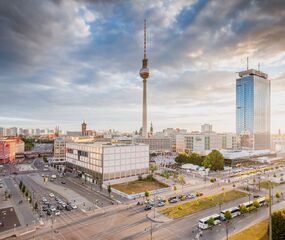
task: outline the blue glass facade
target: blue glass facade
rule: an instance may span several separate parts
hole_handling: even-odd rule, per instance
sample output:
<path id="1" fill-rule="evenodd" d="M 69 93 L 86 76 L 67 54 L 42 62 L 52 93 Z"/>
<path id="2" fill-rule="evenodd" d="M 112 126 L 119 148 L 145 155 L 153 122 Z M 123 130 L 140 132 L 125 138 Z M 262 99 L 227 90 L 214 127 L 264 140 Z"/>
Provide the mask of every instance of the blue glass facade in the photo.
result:
<path id="1" fill-rule="evenodd" d="M 236 80 L 236 131 L 241 137 L 241 142 L 242 146 L 246 148 L 257 149 L 270 149 L 270 81 L 265 77 L 253 74 L 245 74 L 240 78 Z"/>

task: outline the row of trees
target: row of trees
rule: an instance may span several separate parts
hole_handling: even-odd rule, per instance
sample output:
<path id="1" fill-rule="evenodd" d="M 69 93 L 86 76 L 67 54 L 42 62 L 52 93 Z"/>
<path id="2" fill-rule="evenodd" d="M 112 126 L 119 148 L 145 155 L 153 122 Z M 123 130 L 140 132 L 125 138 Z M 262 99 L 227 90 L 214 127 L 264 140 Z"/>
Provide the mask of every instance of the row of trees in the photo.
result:
<path id="1" fill-rule="evenodd" d="M 224 158 L 222 154 L 217 150 L 213 150 L 212 152 L 205 157 L 203 157 L 196 153 L 191 153 L 193 154 L 189 155 L 186 153 L 179 154 L 175 159 L 176 163 L 180 164 L 180 165 L 184 164 L 189 163 L 205 167 L 215 171 L 218 170 L 223 170 L 224 168 Z"/>
<path id="2" fill-rule="evenodd" d="M 26 198 L 31 205 L 33 202 L 32 196 L 31 195 L 28 189 L 23 183 L 21 180 L 19 184 L 19 189 L 21 190 L 23 194 Z M 34 210 L 37 210 L 38 208 L 38 204 L 36 201 L 33 206 Z"/>

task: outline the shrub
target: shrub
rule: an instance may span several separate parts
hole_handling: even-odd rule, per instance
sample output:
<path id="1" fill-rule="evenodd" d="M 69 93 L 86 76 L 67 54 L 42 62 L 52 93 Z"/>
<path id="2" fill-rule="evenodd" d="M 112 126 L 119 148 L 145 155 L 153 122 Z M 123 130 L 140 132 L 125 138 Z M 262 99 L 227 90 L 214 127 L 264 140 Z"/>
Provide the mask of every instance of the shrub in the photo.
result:
<path id="1" fill-rule="evenodd" d="M 207 221 L 208 226 L 210 227 L 214 226 L 214 218 L 212 217 L 210 217 Z"/>
<path id="2" fill-rule="evenodd" d="M 139 181 L 142 181 L 143 180 L 142 175 L 139 175 L 138 178 Z"/>
<path id="3" fill-rule="evenodd" d="M 285 210 L 279 210 L 281 211 L 274 212 L 272 215 L 272 239 L 274 239 L 278 240 L 285 239 Z"/>
<path id="4" fill-rule="evenodd" d="M 240 205 L 239 209 L 242 214 L 249 212 L 248 211 L 248 210 L 244 204 Z"/>
<path id="5" fill-rule="evenodd" d="M 211 178 L 210 181 L 212 183 L 216 182 L 216 178 Z"/>
<path id="6" fill-rule="evenodd" d="M 253 205 L 255 208 L 259 208 L 260 206 L 260 204 L 258 200 L 256 199 L 253 200 Z"/>
<path id="7" fill-rule="evenodd" d="M 183 210 L 182 206 L 180 204 L 178 207 L 178 210 Z"/>

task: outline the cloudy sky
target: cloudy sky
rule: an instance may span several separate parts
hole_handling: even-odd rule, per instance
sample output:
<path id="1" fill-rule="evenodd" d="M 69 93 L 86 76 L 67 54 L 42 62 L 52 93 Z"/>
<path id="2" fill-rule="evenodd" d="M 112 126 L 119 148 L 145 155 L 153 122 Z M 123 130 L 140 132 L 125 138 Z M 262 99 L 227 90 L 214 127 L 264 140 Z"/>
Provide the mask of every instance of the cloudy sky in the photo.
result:
<path id="1" fill-rule="evenodd" d="M 255 68 L 260 61 L 261 70 L 269 74 L 272 84 L 272 131 L 285 130 L 285 0 L 210 0 L 158 0 L 154 1 L 132 0 L 97 1 L 71 0 L 12 0 L 1 0 L 0 5 L 0 126 L 7 127 L 13 126 L 51 128 L 58 124 L 62 129 L 79 130 L 80 123 L 84 120 L 89 124 L 89 128 L 98 130 L 111 128 L 132 131 L 141 127 L 142 82 L 138 75 L 143 55 L 143 21 L 146 17 L 148 24 L 148 55 L 151 74 L 148 84 L 149 122 L 152 121 L 156 131 L 169 127 L 177 127 L 195 130 L 203 123 L 212 123 L 216 131 L 235 131 L 235 86 L 236 72 L 246 68 L 246 57 L 249 56 L 250 67 Z"/>

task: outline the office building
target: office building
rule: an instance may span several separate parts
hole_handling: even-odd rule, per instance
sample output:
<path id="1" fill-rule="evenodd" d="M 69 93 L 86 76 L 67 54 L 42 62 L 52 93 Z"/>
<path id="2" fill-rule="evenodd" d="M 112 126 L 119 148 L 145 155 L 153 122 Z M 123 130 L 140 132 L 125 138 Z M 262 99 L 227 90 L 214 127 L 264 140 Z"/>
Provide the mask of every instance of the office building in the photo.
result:
<path id="1" fill-rule="evenodd" d="M 136 136 L 134 137 L 133 138 L 133 144 L 144 144 L 149 145 L 149 152 L 152 153 L 167 153 L 172 152 L 172 145 L 171 138 L 167 137 L 160 137 L 152 136 L 154 137 L 145 138 L 141 136 Z"/>
<path id="2" fill-rule="evenodd" d="M 88 181 L 95 183 L 104 183 L 105 185 L 128 181 L 137 179 L 139 175 L 149 174 L 149 146 L 142 144 L 137 144 L 127 145 L 121 144 L 99 143 L 81 144 L 83 143 L 66 143 L 66 164 L 69 169 L 78 174 Z"/>
<path id="3" fill-rule="evenodd" d="M 236 134 L 228 133 L 201 133 L 197 132 L 199 133 L 180 134 L 176 136 L 176 152 L 181 153 L 185 152 L 190 153 L 194 152 L 202 155 L 206 155 L 208 154 L 213 150 L 219 150 L 224 149 L 235 150 L 239 148 L 239 139 L 237 135 Z"/>
<path id="4" fill-rule="evenodd" d="M 201 132 L 204 133 L 211 133 L 212 131 L 212 125 L 210 124 L 205 124 L 201 125 Z"/>
<path id="5" fill-rule="evenodd" d="M 250 69 L 245 71 L 239 72 L 239 77 L 236 81 L 236 131 L 241 137 L 241 143 L 243 148 L 248 149 L 270 149 L 270 121 L 271 115 L 270 111 L 271 87 L 270 81 L 267 74 L 253 69 Z"/>

